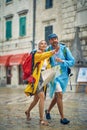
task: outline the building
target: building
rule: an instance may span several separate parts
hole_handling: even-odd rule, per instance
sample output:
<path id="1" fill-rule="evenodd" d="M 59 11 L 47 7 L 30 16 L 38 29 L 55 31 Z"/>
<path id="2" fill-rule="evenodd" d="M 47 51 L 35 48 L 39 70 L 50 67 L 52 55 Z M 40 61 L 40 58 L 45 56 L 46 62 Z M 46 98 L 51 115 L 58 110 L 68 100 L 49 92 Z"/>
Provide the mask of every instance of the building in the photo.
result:
<path id="1" fill-rule="evenodd" d="M 59 40 L 65 43 L 70 49 L 75 36 L 76 28 L 76 27 L 80 27 L 79 38 L 80 36 L 81 46 L 84 58 L 87 59 L 87 16 L 86 18 L 87 12 L 87 1 L 85 0 L 34 0 L 1 0 L 0 3 L 0 57 L 2 61 L 0 64 L 0 82 L 2 86 L 4 80 L 6 84 L 6 86 L 19 86 L 23 84 L 22 77 L 22 71 L 21 66 L 22 58 L 24 58 L 27 53 L 31 51 L 33 48 L 37 48 L 38 43 L 41 39 L 45 39 L 48 43 L 47 35 L 53 32 L 58 34 Z M 2 59 L 6 59 L 5 58 L 7 59 L 3 61 Z M 19 61 L 20 58 L 20 63 Z M 74 78 L 73 81 L 75 80 Z"/>

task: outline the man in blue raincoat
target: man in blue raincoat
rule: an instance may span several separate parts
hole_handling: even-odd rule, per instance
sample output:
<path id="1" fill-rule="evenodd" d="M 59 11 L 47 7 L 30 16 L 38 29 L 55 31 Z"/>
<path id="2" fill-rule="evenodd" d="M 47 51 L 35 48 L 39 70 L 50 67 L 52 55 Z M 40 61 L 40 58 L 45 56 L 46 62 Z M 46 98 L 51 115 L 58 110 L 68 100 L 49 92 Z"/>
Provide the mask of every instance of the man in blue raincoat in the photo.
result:
<path id="1" fill-rule="evenodd" d="M 50 45 L 47 50 L 49 51 L 54 49 L 57 48 L 58 48 L 58 52 L 50 58 L 50 63 L 52 67 L 58 65 L 60 66 L 60 75 L 56 76 L 53 81 L 53 83 L 50 83 L 50 94 L 51 98 L 54 94 L 54 96 L 50 104 L 48 109 L 46 111 L 45 109 L 46 119 L 51 119 L 50 112 L 52 108 L 53 108 L 56 103 L 57 103 L 57 104 L 61 118 L 60 121 L 61 124 L 68 124 L 70 121 L 66 118 L 64 117 L 63 108 L 63 94 L 66 90 L 68 84 L 69 76 L 69 67 L 71 67 L 75 64 L 75 60 L 70 51 L 66 46 L 67 45 L 62 44 L 58 42 L 58 36 L 55 34 L 51 34 L 49 35 L 48 36 L 48 40 L 49 38 Z"/>

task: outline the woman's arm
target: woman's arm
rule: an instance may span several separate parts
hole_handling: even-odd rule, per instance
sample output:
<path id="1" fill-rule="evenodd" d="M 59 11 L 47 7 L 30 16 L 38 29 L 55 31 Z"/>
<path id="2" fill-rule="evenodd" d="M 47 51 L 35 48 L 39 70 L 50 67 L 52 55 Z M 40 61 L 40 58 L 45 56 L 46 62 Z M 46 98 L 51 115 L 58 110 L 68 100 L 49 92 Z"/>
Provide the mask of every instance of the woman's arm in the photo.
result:
<path id="1" fill-rule="evenodd" d="M 53 51 L 43 52 L 37 52 L 35 55 L 35 62 L 40 62 L 40 61 L 50 57 L 54 54 L 55 54 L 57 50 L 51 50 Z"/>

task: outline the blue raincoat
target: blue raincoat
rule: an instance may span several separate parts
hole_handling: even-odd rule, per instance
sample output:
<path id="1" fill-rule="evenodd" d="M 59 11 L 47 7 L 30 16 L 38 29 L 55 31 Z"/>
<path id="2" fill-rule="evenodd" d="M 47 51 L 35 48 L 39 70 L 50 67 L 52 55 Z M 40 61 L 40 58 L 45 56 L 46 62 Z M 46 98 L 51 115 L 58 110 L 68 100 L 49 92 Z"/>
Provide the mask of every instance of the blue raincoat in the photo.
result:
<path id="1" fill-rule="evenodd" d="M 58 43 L 60 47 L 59 51 L 54 55 L 50 58 L 50 63 L 52 67 L 58 65 L 60 66 L 60 75 L 54 77 L 53 82 L 52 80 L 49 84 L 50 88 L 50 97 L 52 97 L 55 92 L 56 88 L 56 84 L 59 83 L 62 89 L 63 94 L 66 90 L 68 84 L 69 76 L 67 71 L 68 69 L 68 67 L 72 67 L 75 63 L 75 60 L 70 51 L 66 46 L 66 45 Z M 56 57 L 60 58 L 65 62 L 57 62 L 55 59 Z M 50 45 L 47 50 L 50 51 L 48 50 L 53 50 L 53 47 Z M 66 52 L 64 51 L 66 48 Z M 65 53 L 67 54 L 64 54 Z"/>

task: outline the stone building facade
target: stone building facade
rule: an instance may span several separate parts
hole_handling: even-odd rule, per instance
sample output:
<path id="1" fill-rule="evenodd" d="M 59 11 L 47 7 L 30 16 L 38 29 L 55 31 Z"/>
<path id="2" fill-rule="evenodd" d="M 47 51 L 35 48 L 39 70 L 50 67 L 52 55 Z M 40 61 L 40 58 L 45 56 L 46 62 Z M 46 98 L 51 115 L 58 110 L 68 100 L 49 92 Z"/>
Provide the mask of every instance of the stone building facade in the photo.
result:
<path id="1" fill-rule="evenodd" d="M 63 42 L 71 49 L 75 35 L 76 29 L 76 27 L 80 27 L 79 36 L 81 43 L 82 52 L 85 59 L 87 60 L 87 16 L 86 18 L 87 12 L 87 0 L 36 0 L 0 0 L 0 57 L 4 58 L 9 55 L 10 55 L 9 60 L 9 65 L 5 65 L 8 63 L 0 63 L 0 84 L 3 85 L 3 79 L 5 82 L 6 86 L 18 86 L 23 85 L 23 83 L 21 77 L 22 74 L 21 65 L 19 62 L 14 60 L 15 59 L 17 59 L 16 56 L 21 57 L 18 55 L 23 54 L 30 52 L 33 48 L 37 48 L 38 43 L 41 39 L 45 39 L 48 43 L 47 35 L 53 32 L 58 34 L 59 40 Z M 72 79 L 73 84 L 75 84 L 76 77 L 75 75 Z M 10 33 L 8 33 L 9 31 L 9 25 L 10 27 Z M 13 61 L 12 58 L 11 58 L 13 56 Z"/>

